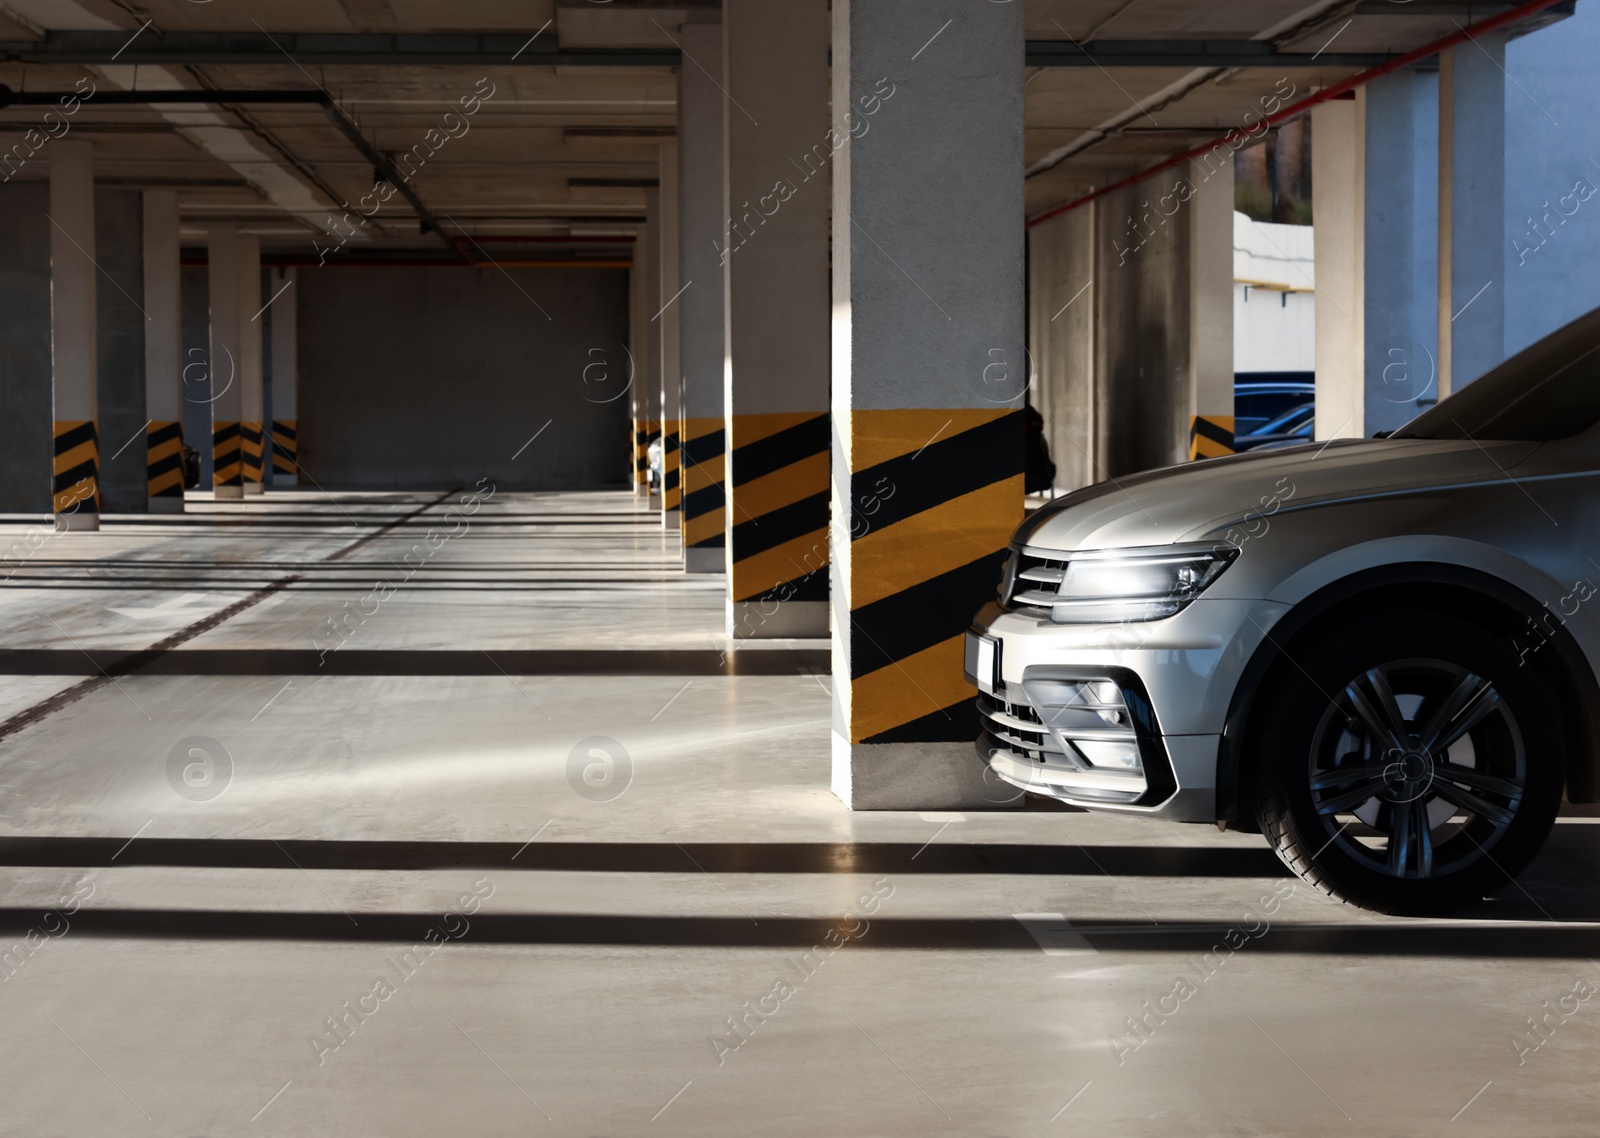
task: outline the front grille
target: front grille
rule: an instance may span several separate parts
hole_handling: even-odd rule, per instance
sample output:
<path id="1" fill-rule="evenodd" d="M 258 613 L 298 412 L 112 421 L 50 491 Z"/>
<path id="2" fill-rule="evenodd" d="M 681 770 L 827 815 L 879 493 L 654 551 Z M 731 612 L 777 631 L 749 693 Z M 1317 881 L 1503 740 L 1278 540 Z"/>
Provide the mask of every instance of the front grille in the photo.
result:
<path id="1" fill-rule="evenodd" d="M 1068 758 L 1059 748 L 1054 736 L 1045 728 L 1037 712 L 1027 703 L 1013 704 L 980 691 L 977 706 L 987 731 L 998 743 L 1018 753 L 1039 761 L 1063 761 Z"/>
<path id="2" fill-rule="evenodd" d="M 1068 562 L 1065 558 L 1047 557 L 1020 550 L 1013 553 L 1013 562 L 1008 578 L 1008 594 L 1003 600 L 1005 607 L 1016 611 L 1049 617 L 1058 598 L 1059 587 L 1064 579 Z"/>

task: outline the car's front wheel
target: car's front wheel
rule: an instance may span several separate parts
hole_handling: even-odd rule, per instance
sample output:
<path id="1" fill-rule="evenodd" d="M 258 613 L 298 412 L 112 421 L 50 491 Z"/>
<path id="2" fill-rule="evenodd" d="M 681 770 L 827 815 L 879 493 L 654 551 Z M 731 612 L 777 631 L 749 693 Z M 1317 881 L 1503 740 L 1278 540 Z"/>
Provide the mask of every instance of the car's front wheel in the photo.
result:
<path id="1" fill-rule="evenodd" d="M 1271 845 L 1295 873 L 1339 899 L 1386 913 L 1442 913 L 1491 894 L 1523 870 L 1545 841 L 1559 807 L 1564 779 L 1557 709 L 1532 667 L 1523 667 L 1508 638 L 1448 614 L 1397 606 L 1375 610 L 1297 642 L 1258 697 L 1261 711 L 1248 743 L 1255 768 L 1258 822 Z"/>

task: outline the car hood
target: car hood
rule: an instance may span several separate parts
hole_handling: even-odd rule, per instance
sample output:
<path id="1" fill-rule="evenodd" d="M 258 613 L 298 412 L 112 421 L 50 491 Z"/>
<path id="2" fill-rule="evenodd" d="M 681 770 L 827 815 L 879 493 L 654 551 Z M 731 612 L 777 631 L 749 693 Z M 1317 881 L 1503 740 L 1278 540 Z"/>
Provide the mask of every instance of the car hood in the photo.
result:
<path id="1" fill-rule="evenodd" d="M 1509 481 L 1508 472 L 1539 448 L 1535 443 L 1408 439 L 1345 439 L 1182 464 L 1100 483 L 1060 497 L 1031 516 L 1017 532 L 1018 544 L 1068 551 L 1143 546 L 1200 539 L 1251 514 L 1348 501 L 1352 499 L 1463 484 L 1485 484 Z"/>

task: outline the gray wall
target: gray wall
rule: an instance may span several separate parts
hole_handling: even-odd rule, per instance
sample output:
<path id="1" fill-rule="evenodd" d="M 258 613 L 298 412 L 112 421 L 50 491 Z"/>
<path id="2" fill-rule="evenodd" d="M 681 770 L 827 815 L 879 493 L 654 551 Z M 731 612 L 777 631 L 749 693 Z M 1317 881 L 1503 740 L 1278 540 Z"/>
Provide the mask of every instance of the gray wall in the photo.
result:
<path id="1" fill-rule="evenodd" d="M 96 222 L 96 261 L 101 272 L 97 285 L 98 357 L 98 414 L 103 508 L 106 513 L 147 512 L 147 468 L 144 340 L 146 316 L 143 310 L 142 194 L 135 190 L 96 189 L 95 200 Z"/>
<path id="2" fill-rule="evenodd" d="M 49 513 L 52 458 L 52 418 L 50 315 L 50 227 L 47 218 L 48 186 L 44 184 L 0 185 L 0 512 Z"/>
<path id="3" fill-rule="evenodd" d="M 623 343 L 628 337 L 628 272 L 614 269 L 511 270 L 451 268 L 329 268 L 302 268 L 294 290 L 299 324 L 299 425 L 303 473 L 324 487 L 446 487 L 471 484 L 486 476 L 504 490 L 623 487 L 625 468 L 617 453 L 627 447 L 628 399 L 593 402 L 619 393 L 620 384 L 602 381 L 596 369 L 585 384 L 585 365 L 627 368 Z"/>

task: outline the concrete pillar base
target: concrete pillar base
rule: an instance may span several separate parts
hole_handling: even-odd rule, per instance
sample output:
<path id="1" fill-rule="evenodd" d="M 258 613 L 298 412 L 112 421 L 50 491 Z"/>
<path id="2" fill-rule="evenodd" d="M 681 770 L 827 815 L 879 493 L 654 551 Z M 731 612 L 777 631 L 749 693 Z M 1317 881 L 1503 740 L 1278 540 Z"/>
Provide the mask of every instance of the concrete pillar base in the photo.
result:
<path id="1" fill-rule="evenodd" d="M 692 548 L 685 550 L 685 568 L 688 573 L 722 573 L 726 571 L 726 551 L 720 547 L 711 548 Z"/>
<path id="2" fill-rule="evenodd" d="M 662 502 L 661 496 L 657 494 L 651 494 L 648 498 L 648 505 L 650 509 L 657 510 L 661 508 Z"/>
<path id="3" fill-rule="evenodd" d="M 679 531 L 681 526 L 680 511 L 676 509 L 669 509 L 663 511 L 662 517 L 663 521 L 663 528 L 669 531 L 675 532 Z"/>
<path id="4" fill-rule="evenodd" d="M 737 639 L 782 639 L 827 638 L 829 634 L 829 604 L 825 601 L 769 601 L 730 602 L 728 613 L 728 634 Z"/>
<path id="5" fill-rule="evenodd" d="M 213 493 L 216 500 L 232 499 L 242 499 L 244 495 L 244 489 L 242 485 L 226 485 L 215 487 Z"/>
<path id="6" fill-rule="evenodd" d="M 264 494 L 264 486 L 262 482 L 249 481 L 244 484 L 243 491 L 244 495 L 249 496 Z"/>
<path id="7" fill-rule="evenodd" d="M 274 487 L 281 486 L 289 487 L 299 485 L 297 475 L 293 473 L 277 472 L 272 476 L 272 483 Z"/>
<path id="8" fill-rule="evenodd" d="M 184 498 L 175 496 L 163 496 L 147 498 L 147 509 L 150 514 L 180 514 L 184 512 Z"/>
<path id="9" fill-rule="evenodd" d="M 1022 805 L 1024 792 L 996 778 L 978 755 L 973 743 L 938 742 L 926 743 L 850 744 L 836 732 L 832 737 L 832 790 L 851 810 L 1015 809 Z"/>
<path id="10" fill-rule="evenodd" d="M 57 532 L 84 532 L 97 531 L 99 527 L 99 519 L 98 514 L 81 512 L 54 514 L 54 521 Z"/>

